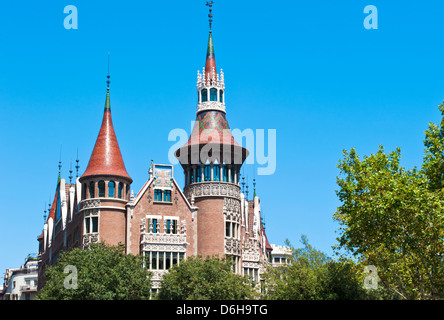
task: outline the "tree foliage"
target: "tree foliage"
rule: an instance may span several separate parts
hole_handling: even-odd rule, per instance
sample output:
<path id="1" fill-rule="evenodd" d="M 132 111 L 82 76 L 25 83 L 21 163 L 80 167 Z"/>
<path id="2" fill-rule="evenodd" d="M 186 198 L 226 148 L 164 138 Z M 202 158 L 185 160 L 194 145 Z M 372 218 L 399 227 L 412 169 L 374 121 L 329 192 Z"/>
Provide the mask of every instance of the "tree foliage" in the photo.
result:
<path id="1" fill-rule="evenodd" d="M 38 292 L 37 299 L 44 300 L 125 300 L 148 299 L 150 295 L 151 286 L 150 273 L 144 268 L 142 268 L 142 261 L 140 256 L 128 255 L 125 254 L 123 245 L 115 246 L 109 246 L 102 243 L 98 244 L 91 244 L 89 249 L 84 250 L 76 248 L 61 254 L 59 259 L 55 265 L 46 268 L 46 280 L 44 288 Z M 77 271 L 77 288 L 71 287 L 66 287 L 66 278 L 73 275 L 68 269 L 64 269 L 68 266 L 74 266 Z"/>
<path id="2" fill-rule="evenodd" d="M 163 276 L 161 286 L 158 295 L 158 299 L 165 300 L 231 300 L 250 299 L 254 297 L 254 290 L 253 285 L 245 278 L 232 272 L 232 262 L 228 259 L 220 259 L 217 257 L 207 257 L 204 259 L 200 256 L 193 256 L 181 261 L 179 265 L 175 265 Z"/>
<path id="3" fill-rule="evenodd" d="M 265 282 L 265 290 L 262 296 L 263 299 L 278 300 L 349 300 L 380 299 L 385 296 L 384 290 L 374 291 L 367 290 L 363 288 L 363 269 L 352 260 L 342 258 L 338 261 L 329 257 L 322 252 L 317 250 L 310 245 L 306 236 L 302 235 L 301 242 L 304 248 L 293 248 L 287 240 L 287 246 L 291 247 L 293 255 L 292 262 L 288 265 L 276 267 L 270 267 L 264 276 Z"/>
<path id="4" fill-rule="evenodd" d="M 387 154 L 381 145 L 378 152 L 360 159 L 355 149 L 343 152 L 343 159 L 339 163 L 338 167 L 342 176 L 337 178 L 339 188 L 336 192 L 341 203 L 333 217 L 340 225 L 337 250 L 343 249 L 359 259 L 362 263 L 376 266 L 381 283 L 395 292 L 403 299 L 416 299 L 443 298 L 444 272 L 443 264 L 444 244 L 444 199 L 443 195 L 444 177 L 444 131 L 442 122 L 440 127 L 430 123 L 424 143 L 426 147 L 423 166 L 419 171 L 416 167 L 410 170 L 400 166 L 401 153 L 399 148 Z M 444 108 L 442 104 L 440 109 L 444 116 Z"/>

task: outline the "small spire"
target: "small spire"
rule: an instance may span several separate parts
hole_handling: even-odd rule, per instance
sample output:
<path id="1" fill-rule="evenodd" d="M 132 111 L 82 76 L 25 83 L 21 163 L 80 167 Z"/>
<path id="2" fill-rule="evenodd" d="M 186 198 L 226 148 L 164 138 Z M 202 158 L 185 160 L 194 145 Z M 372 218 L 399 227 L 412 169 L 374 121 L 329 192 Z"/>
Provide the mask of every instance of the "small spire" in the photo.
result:
<path id="1" fill-rule="evenodd" d="M 70 171 L 69 169 L 70 176 L 69 174 L 70 185 L 72 182 L 72 177 L 73 179 L 72 172 L 73 172 L 72 167 L 72 160 L 70 163 Z"/>
<path id="2" fill-rule="evenodd" d="M 78 178 L 79 174 L 79 168 L 80 168 L 79 164 L 78 151 L 78 147 L 77 150 L 77 155 L 76 164 L 75 169 L 76 167 L 76 179 Z"/>
<path id="3" fill-rule="evenodd" d="M 208 13 L 209 21 L 209 28 L 210 32 L 209 30 L 210 34 L 212 31 L 211 32 L 212 26 L 212 20 L 213 22 L 212 18 L 213 16 L 212 11 L 212 7 L 214 3 L 213 1 L 209 2 L 207 0 L 206 6 L 210 7 L 209 8 L 209 15 Z"/>

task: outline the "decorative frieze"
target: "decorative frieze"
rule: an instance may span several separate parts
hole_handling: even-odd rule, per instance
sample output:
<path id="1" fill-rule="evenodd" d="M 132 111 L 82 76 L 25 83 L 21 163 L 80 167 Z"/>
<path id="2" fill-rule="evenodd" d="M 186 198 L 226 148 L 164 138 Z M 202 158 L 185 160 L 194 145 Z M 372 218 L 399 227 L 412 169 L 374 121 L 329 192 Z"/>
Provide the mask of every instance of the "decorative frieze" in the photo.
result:
<path id="1" fill-rule="evenodd" d="M 83 235 L 82 240 L 83 248 L 86 249 L 90 247 L 88 246 L 92 243 L 98 243 L 99 241 L 99 235 L 98 233 L 94 233 L 92 234 L 87 234 Z"/>
<path id="2" fill-rule="evenodd" d="M 229 197 L 240 200 L 240 188 L 238 185 L 230 183 L 220 182 L 210 181 L 212 182 L 204 182 L 192 184 L 185 187 L 184 193 L 187 199 L 203 197 L 210 197 L 215 196 L 219 197 L 221 196 L 225 197 Z"/>
<path id="3" fill-rule="evenodd" d="M 225 254 L 240 255 L 241 253 L 241 249 L 240 240 L 236 239 L 229 238 L 225 238 Z"/>
<path id="4" fill-rule="evenodd" d="M 220 111 L 225 113 L 225 104 L 217 101 L 208 101 L 206 102 L 202 102 L 197 105 L 197 113 L 208 110 L 215 110 Z"/>
<path id="5" fill-rule="evenodd" d="M 98 199 L 86 199 L 88 200 L 84 200 L 79 204 L 81 205 L 81 209 L 85 209 L 94 208 L 100 207 L 100 200 Z"/>

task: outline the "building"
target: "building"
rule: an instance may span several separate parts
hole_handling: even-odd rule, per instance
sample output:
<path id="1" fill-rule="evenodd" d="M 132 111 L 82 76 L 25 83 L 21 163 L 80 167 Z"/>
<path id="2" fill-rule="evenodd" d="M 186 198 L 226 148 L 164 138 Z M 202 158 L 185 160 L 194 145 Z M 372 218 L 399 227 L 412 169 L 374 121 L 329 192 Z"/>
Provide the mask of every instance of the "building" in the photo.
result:
<path id="1" fill-rule="evenodd" d="M 38 261 L 36 257 L 28 256 L 25 261 L 25 264 L 19 268 L 13 269 L 7 269 L 4 278 L 3 291 L 2 289 L 3 300 L 32 300 L 37 293 L 38 267 Z"/>
<path id="2" fill-rule="evenodd" d="M 108 77 L 104 113 L 99 133 L 86 170 L 74 183 L 67 183 L 59 174 L 55 196 L 42 232 L 39 238 L 39 288 L 43 287 L 45 267 L 56 262 L 60 252 L 76 247 L 87 248 L 91 243 L 104 242 L 112 246 L 123 242 L 127 254 L 144 255 L 145 266 L 153 272 L 153 291 L 160 287 L 163 274 L 172 266 L 192 255 L 230 257 L 234 262 L 236 272 L 258 280 L 271 260 L 272 247 L 269 243 L 262 223 L 260 199 L 255 192 L 252 199 L 248 199 L 248 193 L 241 192 L 241 182 L 240 169 L 249 152 L 238 144 L 232 136 L 227 119 L 224 72 L 217 73 L 212 31 L 210 27 L 205 67 L 197 77 L 197 93 L 198 99 L 195 126 L 186 144 L 177 150 L 175 154 L 184 170 L 185 181 L 183 190 L 175 179 L 172 165 L 151 163 L 146 182 L 136 195 L 131 190 L 132 179 L 126 170 L 112 122 L 109 81 Z"/>

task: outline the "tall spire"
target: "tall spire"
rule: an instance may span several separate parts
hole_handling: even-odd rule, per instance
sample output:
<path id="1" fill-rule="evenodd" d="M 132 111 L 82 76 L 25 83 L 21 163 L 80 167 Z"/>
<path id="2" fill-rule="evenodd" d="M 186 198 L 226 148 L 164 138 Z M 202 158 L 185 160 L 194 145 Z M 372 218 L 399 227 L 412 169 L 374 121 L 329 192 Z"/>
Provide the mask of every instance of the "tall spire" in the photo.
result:
<path id="1" fill-rule="evenodd" d="M 87 167 L 81 178 L 84 178 L 88 176 L 109 175 L 117 176 L 129 179 L 132 182 L 131 178 L 127 172 L 125 167 L 113 125 L 111 114 L 110 96 L 109 91 L 110 76 L 108 72 L 107 79 L 107 90 L 106 97 L 103 120 L 92 154 Z"/>
<path id="2" fill-rule="evenodd" d="M 209 8 L 209 12 L 208 17 L 209 15 L 209 37 L 207 51 L 205 70 L 205 76 L 207 79 L 211 79 L 212 74 L 217 72 L 215 59 L 215 55 L 211 27 L 212 29 L 212 16 L 213 18 L 212 11 L 212 6 L 214 2 L 212 0 L 211 2 L 207 2 L 206 4 Z"/>

